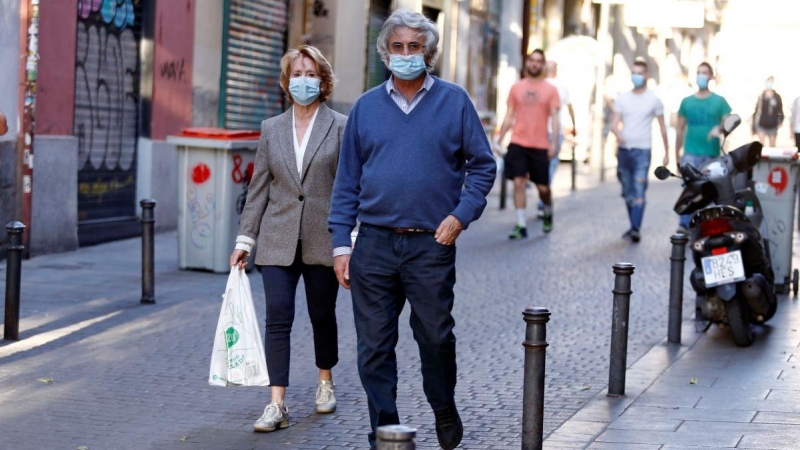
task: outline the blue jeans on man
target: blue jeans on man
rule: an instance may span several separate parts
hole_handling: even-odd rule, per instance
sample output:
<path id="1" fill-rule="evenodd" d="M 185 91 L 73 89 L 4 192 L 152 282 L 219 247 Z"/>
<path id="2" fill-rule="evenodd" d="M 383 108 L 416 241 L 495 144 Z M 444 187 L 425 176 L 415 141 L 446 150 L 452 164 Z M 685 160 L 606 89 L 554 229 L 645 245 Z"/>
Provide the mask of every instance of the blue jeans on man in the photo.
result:
<path id="1" fill-rule="evenodd" d="M 630 231 L 640 231 L 642 224 L 645 205 L 645 192 L 647 188 L 651 153 L 650 149 L 618 147 L 617 156 L 618 160 L 617 169 L 617 176 L 622 186 L 622 196 L 625 200 L 631 226 Z"/>
<path id="2" fill-rule="evenodd" d="M 712 159 L 716 158 L 716 156 L 698 155 L 684 154 L 681 159 L 681 163 L 685 163 L 690 165 L 699 170 L 701 166 Z M 688 214 L 686 215 L 680 215 L 679 226 L 687 230 L 689 229 L 689 226 L 692 215 Z"/>
<path id="3" fill-rule="evenodd" d="M 456 325 L 451 313 L 454 304 L 455 264 L 456 249 L 454 245 L 443 245 L 436 242 L 433 233 L 397 233 L 392 229 L 361 223 L 350 263 L 351 288 L 357 339 L 359 376 L 366 391 L 372 432 L 368 435 L 370 444 L 374 446 L 376 427 L 400 423 L 396 404 L 398 376 L 395 349 L 398 339 L 398 320 L 407 298 L 411 308 L 410 325 L 419 348 L 424 392 L 433 410 L 438 411 L 454 406 L 454 395 L 456 383 L 456 339 L 452 329 Z"/>

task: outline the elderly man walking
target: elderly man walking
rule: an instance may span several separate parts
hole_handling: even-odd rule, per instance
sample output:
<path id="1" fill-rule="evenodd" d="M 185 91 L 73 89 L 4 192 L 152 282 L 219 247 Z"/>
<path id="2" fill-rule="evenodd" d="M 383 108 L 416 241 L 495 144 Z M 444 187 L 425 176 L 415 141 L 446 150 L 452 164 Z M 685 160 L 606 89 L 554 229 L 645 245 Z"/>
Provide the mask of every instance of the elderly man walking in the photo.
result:
<path id="1" fill-rule="evenodd" d="M 454 302 L 456 240 L 461 232 L 481 215 L 497 171 L 489 143 L 473 104 L 463 88 L 430 75 L 438 54 L 439 34 L 436 25 L 418 13 L 398 9 L 385 22 L 378 38 L 378 51 L 392 74 L 388 81 L 361 96 L 350 112 L 343 138 L 329 219 L 334 256 L 334 268 L 341 285 L 351 290 L 357 335 L 358 369 L 367 396 L 371 426 L 369 445 L 374 446 L 377 426 L 399 423 L 396 398 L 398 376 L 395 349 L 398 339 L 398 319 L 407 298 L 411 308 L 410 324 L 419 347 L 424 392 L 434 412 L 439 443 L 443 449 L 454 449 L 460 442 L 464 431 L 454 400 L 456 380 L 456 340 L 453 331 L 455 322 L 451 312 Z M 359 219 L 360 223 L 357 240 L 351 254 L 351 232 Z"/>

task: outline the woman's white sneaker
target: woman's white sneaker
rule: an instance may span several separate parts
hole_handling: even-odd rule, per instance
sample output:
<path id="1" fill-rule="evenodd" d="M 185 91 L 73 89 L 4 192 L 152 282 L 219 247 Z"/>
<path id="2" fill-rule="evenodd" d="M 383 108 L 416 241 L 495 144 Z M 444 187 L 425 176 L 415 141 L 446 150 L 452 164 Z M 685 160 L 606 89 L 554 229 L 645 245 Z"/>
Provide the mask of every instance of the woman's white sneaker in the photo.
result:
<path id="1" fill-rule="evenodd" d="M 331 380 L 319 380 L 316 395 L 316 412 L 323 414 L 331 413 L 335 412 L 337 403 L 334 391 L 335 385 Z"/>
<path id="2" fill-rule="evenodd" d="M 287 408 L 275 402 L 274 402 L 267 405 L 262 416 L 254 423 L 254 432 L 271 432 L 280 429 L 285 428 L 289 426 L 289 413 Z"/>

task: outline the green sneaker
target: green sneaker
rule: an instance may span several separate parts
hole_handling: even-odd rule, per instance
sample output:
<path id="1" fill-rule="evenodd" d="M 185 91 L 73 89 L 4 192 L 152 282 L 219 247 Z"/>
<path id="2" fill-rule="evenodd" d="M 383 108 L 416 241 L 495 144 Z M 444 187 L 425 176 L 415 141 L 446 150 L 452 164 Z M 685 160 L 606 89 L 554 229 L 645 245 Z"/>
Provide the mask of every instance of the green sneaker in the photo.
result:
<path id="1" fill-rule="evenodd" d="M 523 239 L 528 237 L 526 227 L 524 227 L 517 225 L 512 231 L 509 235 L 509 239 L 514 240 L 518 240 Z"/>
<path id="2" fill-rule="evenodd" d="M 549 233 L 552 231 L 553 227 L 553 215 L 551 212 L 550 214 L 546 214 L 543 219 L 543 222 L 542 229 L 544 233 Z"/>

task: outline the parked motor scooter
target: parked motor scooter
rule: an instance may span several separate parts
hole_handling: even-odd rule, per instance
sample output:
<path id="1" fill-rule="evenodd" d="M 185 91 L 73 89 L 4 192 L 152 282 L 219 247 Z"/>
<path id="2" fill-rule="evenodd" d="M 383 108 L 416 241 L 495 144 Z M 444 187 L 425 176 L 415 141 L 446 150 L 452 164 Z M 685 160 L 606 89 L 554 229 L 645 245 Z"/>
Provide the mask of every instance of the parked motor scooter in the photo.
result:
<path id="1" fill-rule="evenodd" d="M 683 162 L 679 167 L 685 188 L 673 208 L 677 214 L 692 214 L 689 231 L 690 245 L 695 265 L 690 277 L 691 284 L 697 294 L 698 316 L 715 323 L 728 325 L 738 346 L 749 346 L 754 342 L 750 324 L 763 324 L 775 314 L 777 307 L 774 278 L 766 243 L 762 237 L 763 213 L 758 199 L 753 191 L 749 173 L 760 158 L 762 145 L 756 141 L 725 154 L 723 141 L 723 154 L 696 168 Z M 742 122 L 737 114 L 725 117 L 720 128 L 724 139 Z M 655 172 L 657 177 L 663 180 L 674 175 L 665 167 L 658 167 Z"/>

